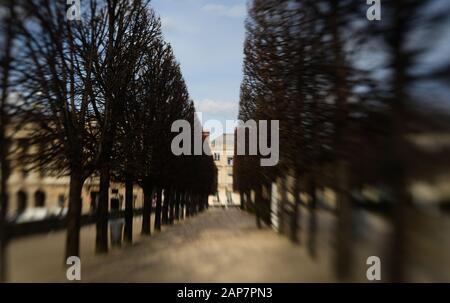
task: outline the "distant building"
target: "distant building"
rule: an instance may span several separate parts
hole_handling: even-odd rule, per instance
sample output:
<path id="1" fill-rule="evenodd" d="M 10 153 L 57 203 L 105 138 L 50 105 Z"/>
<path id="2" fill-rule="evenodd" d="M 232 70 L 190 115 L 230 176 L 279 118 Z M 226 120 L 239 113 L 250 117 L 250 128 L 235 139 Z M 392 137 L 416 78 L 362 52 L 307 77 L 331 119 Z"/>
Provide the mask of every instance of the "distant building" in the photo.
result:
<path id="1" fill-rule="evenodd" d="M 211 141 L 210 145 L 213 157 L 218 170 L 218 191 L 216 195 L 209 197 L 209 204 L 213 206 L 233 206 L 240 205 L 240 196 L 233 192 L 233 171 L 234 149 L 234 134 L 224 134 Z"/>
<path id="2" fill-rule="evenodd" d="M 70 178 L 67 176 L 53 176 L 40 169 L 33 169 L 15 159 L 15 154 L 11 158 L 11 172 L 7 182 L 8 214 L 8 218 L 16 218 L 21 217 L 20 221 L 32 221 L 45 218 L 54 215 L 64 215 L 67 213 L 69 193 L 69 186 Z M 98 205 L 99 193 L 99 178 L 92 174 L 84 183 L 81 195 L 82 199 L 82 214 L 92 213 L 96 211 Z M 38 147 L 27 145 L 27 129 L 25 128 L 13 134 L 12 135 L 10 150 L 16 153 L 27 153 Z M 123 184 L 119 184 L 112 182 L 110 186 L 110 199 L 116 191 L 120 201 L 120 207 L 124 207 L 125 188 Z M 143 190 L 138 186 L 134 186 L 134 200 L 135 208 L 141 208 L 143 203 Z"/>

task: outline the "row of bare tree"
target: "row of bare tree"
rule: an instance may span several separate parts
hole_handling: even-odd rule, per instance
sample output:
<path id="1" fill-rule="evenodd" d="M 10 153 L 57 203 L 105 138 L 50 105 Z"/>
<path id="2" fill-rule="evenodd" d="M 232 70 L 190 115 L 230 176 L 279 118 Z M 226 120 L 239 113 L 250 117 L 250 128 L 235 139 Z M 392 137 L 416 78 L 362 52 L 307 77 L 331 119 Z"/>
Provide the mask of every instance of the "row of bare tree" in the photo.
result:
<path id="1" fill-rule="evenodd" d="M 434 52 L 445 52 L 435 41 L 442 41 L 448 19 L 449 6 L 442 2 L 408 0 L 382 1 L 382 21 L 369 22 L 366 18 L 366 1 L 339 0 L 253 0 L 250 5 L 249 17 L 246 23 L 247 35 L 245 46 L 244 79 L 241 87 L 240 120 L 280 120 L 280 163 L 275 167 L 259 167 L 259 156 L 237 156 L 235 162 L 235 189 L 241 192 L 244 201 L 249 200 L 254 190 L 254 210 L 257 216 L 270 223 L 270 201 L 265 192 L 271 189 L 271 184 L 281 179 L 281 203 L 279 217 L 281 226 L 287 211 L 298 220 L 301 204 L 313 211 L 317 204 L 317 188 L 332 188 L 337 197 L 336 270 L 339 277 L 347 277 L 350 271 L 353 200 L 367 187 L 376 188 L 382 197 L 380 201 L 392 205 L 392 221 L 394 232 L 390 267 L 393 281 L 403 280 L 402 259 L 404 255 L 404 210 L 412 203 L 408 185 L 417 180 L 431 180 L 443 172 L 442 154 L 430 154 L 418 149 L 408 138 L 422 133 L 449 131 L 448 123 L 438 125 L 437 120 L 445 121 L 429 111 L 443 100 L 429 100 L 426 94 L 420 94 L 420 85 L 432 83 L 445 92 L 448 87 L 448 61 L 437 62 Z M 292 207 L 287 201 L 287 190 L 292 191 L 295 202 Z M 289 189 L 285 182 L 288 175 L 296 181 Z M 309 202 L 301 200 L 300 192 L 307 193 Z M 426 165 L 419 169 L 417 163 L 426 160 Z"/>
<path id="2" fill-rule="evenodd" d="M 146 0 L 94 0 L 82 1 L 80 21 L 69 21 L 66 16 L 68 7 L 64 1 L 32 0 L 7 0 L 2 2 L 2 40 L 2 116 L 1 130 L 2 162 L 2 232 L 7 207 L 6 192 L 8 140 L 5 136 L 6 120 L 11 124 L 7 127 L 27 128 L 28 145 L 35 146 L 21 161 L 31 168 L 43 169 L 49 174 L 71 176 L 67 222 L 66 256 L 79 256 L 81 195 L 84 182 L 89 176 L 96 175 L 100 177 L 100 193 L 97 214 L 96 252 L 104 253 L 109 249 L 107 235 L 110 181 L 124 182 L 126 187 L 125 208 L 125 241 L 132 242 L 133 200 L 133 184 L 143 187 L 144 197 L 142 234 L 150 234 L 152 198 L 156 194 L 155 230 L 161 230 L 161 223 L 171 223 L 182 216 L 194 214 L 206 206 L 208 196 L 216 186 L 216 169 L 211 156 L 175 157 L 171 151 L 171 142 L 175 134 L 171 133 L 171 122 L 182 119 L 194 124 L 196 117 L 195 110 L 171 46 L 163 40 L 160 20 Z M 2 233 L 2 245 L 7 240 Z"/>

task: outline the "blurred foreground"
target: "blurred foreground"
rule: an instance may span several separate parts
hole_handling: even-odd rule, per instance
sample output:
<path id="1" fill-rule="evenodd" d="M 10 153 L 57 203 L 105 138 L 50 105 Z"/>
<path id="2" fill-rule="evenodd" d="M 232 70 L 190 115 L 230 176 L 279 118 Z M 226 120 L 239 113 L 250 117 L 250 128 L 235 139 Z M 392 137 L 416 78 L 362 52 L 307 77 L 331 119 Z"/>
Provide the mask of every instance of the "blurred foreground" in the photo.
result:
<path id="1" fill-rule="evenodd" d="M 86 255 L 82 255 L 82 282 L 283 282 L 328 281 L 333 279 L 327 261 L 330 250 L 322 249 L 316 262 L 310 260 L 306 251 L 292 244 L 269 229 L 258 230 L 251 215 L 236 209 L 213 209 L 192 219 L 168 228 L 162 233 L 147 239 L 141 237 L 133 247 L 114 251 L 106 257 L 90 255 L 86 246 L 93 242 L 85 238 L 95 234 L 94 228 L 82 229 L 82 235 L 87 241 L 82 243 L 82 252 L 86 249 Z M 60 261 L 63 256 L 63 246 L 54 244 L 62 241 L 53 241 L 60 236 L 63 240 L 63 232 L 49 235 L 34 237 L 13 242 L 10 246 L 11 276 L 12 281 L 41 281 L 66 282 L 65 270 Z M 48 267 L 43 267 L 43 263 L 47 263 Z"/>
<path id="2" fill-rule="evenodd" d="M 241 88 L 239 120 L 259 122 L 242 124 L 235 133 L 258 133 L 260 150 L 262 145 L 261 133 L 269 137 L 271 146 L 279 146 L 279 163 L 273 167 L 260 165 L 268 157 L 264 151 L 236 155 L 234 162 L 234 190 L 239 192 L 246 207 L 259 218 L 258 223 L 265 222 L 296 240 L 297 221 L 302 212 L 314 217 L 318 209 L 328 209 L 337 216 L 333 226 L 333 265 L 337 276 L 344 281 L 355 279 L 353 269 L 366 262 L 358 258 L 361 253 L 380 258 L 383 270 L 383 281 L 395 282 L 412 281 L 450 281 L 448 219 L 450 178 L 449 171 L 450 132 L 449 79 L 450 71 L 449 48 L 450 8 L 448 0 L 420 0 L 372 1 L 379 3 L 380 19 L 374 22 L 367 14 L 369 6 L 363 1 L 341 0 L 253 0 L 249 6 L 244 53 L 244 76 Z M 363 227 L 362 222 L 380 217 L 387 234 Z M 279 121 L 269 127 L 265 121 Z M 247 139 L 246 146 L 251 147 L 252 141 Z M 319 229 L 323 227 L 319 218 L 317 225 Z M 317 224 L 313 218 L 311 230 Z"/>
<path id="3" fill-rule="evenodd" d="M 213 209 L 188 220 L 166 228 L 163 232 L 151 238 L 137 238 L 135 245 L 112 251 L 108 256 L 95 256 L 88 244 L 93 245 L 94 228 L 88 227 L 82 229 L 82 282 L 329 282 L 338 281 L 334 275 L 332 262 L 334 253 L 333 227 L 335 222 L 335 216 L 327 210 L 319 210 L 312 216 L 306 213 L 302 218 L 302 230 L 298 235 L 301 241 L 298 245 L 292 243 L 269 228 L 256 229 L 254 217 L 238 209 Z M 62 242 L 64 235 L 63 231 L 14 241 L 9 247 L 11 281 L 18 282 L 45 281 L 66 282 L 65 270 L 60 261 L 64 254 Z M 354 243 L 354 254 L 350 261 L 352 274 L 349 281 L 366 282 L 367 256 L 376 255 L 381 256 L 382 281 L 388 265 L 387 260 L 383 256 L 383 249 L 389 230 L 385 220 L 380 216 L 361 211 L 355 224 L 356 235 Z M 433 257 L 447 251 L 449 246 L 448 240 L 442 239 L 440 247 L 427 245 L 432 235 L 431 229 L 427 236 L 418 237 L 414 247 L 410 247 L 415 257 L 409 260 L 408 281 L 426 282 L 433 281 L 450 281 L 450 277 L 443 270 L 448 264 L 441 263 L 441 259 Z"/>

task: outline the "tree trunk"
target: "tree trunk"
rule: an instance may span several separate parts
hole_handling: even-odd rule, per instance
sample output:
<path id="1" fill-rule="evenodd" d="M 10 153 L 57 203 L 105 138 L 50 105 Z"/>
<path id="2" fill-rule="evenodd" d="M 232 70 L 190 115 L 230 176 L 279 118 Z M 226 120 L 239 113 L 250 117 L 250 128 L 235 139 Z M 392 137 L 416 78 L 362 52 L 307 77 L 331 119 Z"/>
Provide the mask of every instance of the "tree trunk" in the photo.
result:
<path id="1" fill-rule="evenodd" d="M 392 122 L 393 126 L 389 151 L 391 155 L 391 159 L 386 172 L 386 178 L 392 190 L 393 199 L 395 204 L 393 208 L 392 218 L 393 234 L 391 248 L 389 255 L 390 281 L 400 283 L 405 281 L 405 261 L 408 252 L 406 248 L 407 241 L 406 232 L 407 213 L 409 202 L 409 197 L 407 190 L 405 171 L 405 162 L 404 157 L 407 152 L 404 147 L 405 125 L 406 103 L 408 96 L 407 88 L 409 83 L 407 70 L 409 62 L 413 61 L 411 57 L 405 50 L 405 44 L 407 44 L 407 26 L 406 24 L 408 16 L 405 12 L 408 6 L 407 1 L 396 0 L 394 10 L 394 19 L 395 21 L 393 31 L 392 49 L 393 83 L 393 91 L 395 98 L 391 100 Z"/>
<path id="2" fill-rule="evenodd" d="M 173 190 L 170 196 L 169 205 L 169 224 L 174 224 L 174 215 L 175 217 L 174 211 L 176 196 L 176 192 L 177 191 Z"/>
<path id="3" fill-rule="evenodd" d="M 176 191 L 175 194 L 175 208 L 174 212 L 175 220 L 180 220 L 180 197 L 181 193 L 178 191 Z"/>
<path id="4" fill-rule="evenodd" d="M 286 223 L 287 219 L 286 216 L 287 216 L 286 212 L 287 192 L 286 181 L 284 176 L 283 175 L 280 179 L 279 196 L 280 200 L 278 212 L 279 232 L 281 234 L 285 234 L 286 232 L 286 228 L 287 224 Z"/>
<path id="5" fill-rule="evenodd" d="M 197 213 L 197 206 L 196 195 L 194 194 L 192 194 L 190 198 L 191 208 L 191 216 L 195 216 Z"/>
<path id="6" fill-rule="evenodd" d="M 144 193 L 143 217 L 142 222 L 142 228 L 141 233 L 144 235 L 151 235 L 151 215 L 152 205 L 153 195 L 153 191 L 152 187 L 146 184 L 143 189 Z"/>
<path id="7" fill-rule="evenodd" d="M 126 176 L 125 185 L 126 194 L 125 195 L 125 217 L 124 238 L 124 242 L 127 243 L 131 244 L 133 240 L 133 182 L 131 177 L 130 176 Z"/>
<path id="8" fill-rule="evenodd" d="M 106 165 L 100 169 L 100 188 L 99 203 L 97 213 L 96 236 L 96 253 L 108 253 L 108 220 L 109 198 L 110 174 L 109 167 Z"/>
<path id="9" fill-rule="evenodd" d="M 255 195 L 255 210 L 256 224 L 258 229 L 260 229 L 262 228 L 261 221 L 261 212 L 262 196 L 261 185 L 259 184 L 258 183 Z"/>
<path id="10" fill-rule="evenodd" d="M 0 206 L 0 283 L 6 281 L 7 271 L 6 249 L 8 240 L 6 217 L 8 210 L 7 181 L 9 177 L 9 164 L 6 158 L 9 146 L 6 141 L 4 124 L 5 117 L 3 116 L 0 123 L 0 142 L 2 142 L 0 149 Z M 0 115 L 5 115 L 2 108 Z"/>
<path id="11" fill-rule="evenodd" d="M 198 209 L 200 213 L 204 211 L 204 202 L 203 195 L 199 194 L 197 197 L 198 201 Z"/>
<path id="12" fill-rule="evenodd" d="M 300 188 L 299 175 L 295 174 L 293 193 L 294 195 L 294 212 L 293 216 L 294 216 L 292 224 L 292 229 L 293 241 L 299 244 L 300 244 L 301 240 L 301 220 L 301 207 Z"/>
<path id="13" fill-rule="evenodd" d="M 208 201 L 208 195 L 204 195 L 202 196 L 203 202 L 204 210 L 207 210 L 209 208 Z"/>
<path id="14" fill-rule="evenodd" d="M 351 270 L 352 250 L 351 239 L 352 241 L 352 207 L 349 199 L 348 188 L 349 190 L 348 182 L 347 167 L 342 160 L 338 165 L 337 171 L 338 173 L 338 178 L 339 190 L 338 195 L 339 199 L 338 204 L 338 211 L 337 246 L 336 271 L 338 278 L 343 279 L 349 278 Z"/>
<path id="15" fill-rule="evenodd" d="M 161 231 L 161 222 L 162 204 L 162 190 L 159 186 L 157 189 L 157 197 L 155 213 L 155 223 L 154 227 L 155 231 Z"/>
<path id="16" fill-rule="evenodd" d="M 311 258 L 314 259 L 316 258 L 316 249 L 317 227 L 317 218 L 316 209 L 316 205 L 314 202 L 309 205 L 308 206 L 309 217 L 308 228 L 308 235 L 307 246 L 308 252 Z"/>
<path id="17" fill-rule="evenodd" d="M 202 198 L 203 208 L 205 210 L 207 210 L 209 206 L 208 203 L 208 195 L 204 194 L 203 194 L 201 198 Z"/>
<path id="18" fill-rule="evenodd" d="M 190 193 L 187 198 L 186 211 L 186 217 L 190 217 L 193 216 L 193 208 L 192 204 L 193 204 L 192 196 Z"/>
<path id="19" fill-rule="evenodd" d="M 5 10 L 8 9 L 7 16 L 2 17 L 2 21 L 6 21 L 5 27 L 6 31 L 2 34 L 2 49 L 3 53 L 1 54 L 2 68 L 1 90 L 0 109 L 0 283 L 6 281 L 7 270 L 6 249 L 8 239 L 7 230 L 6 217 L 8 209 L 8 200 L 6 187 L 10 172 L 9 162 L 7 158 L 9 147 L 6 136 L 6 125 L 8 124 L 9 116 L 5 108 L 9 92 L 8 90 L 10 75 L 10 69 L 12 60 L 11 56 L 13 45 L 14 34 L 13 23 L 15 19 L 15 12 L 14 8 L 15 2 L 10 0 L 4 6 Z"/>
<path id="20" fill-rule="evenodd" d="M 246 190 L 245 193 L 245 209 L 250 212 L 251 212 L 252 208 L 252 201 L 251 192 L 250 190 Z"/>
<path id="21" fill-rule="evenodd" d="M 186 205 L 186 193 L 183 193 L 180 198 L 180 217 L 183 221 L 185 218 L 185 213 L 186 209 L 185 211 Z"/>
<path id="22" fill-rule="evenodd" d="M 194 193 L 191 197 L 191 202 L 192 210 L 191 214 L 194 216 L 197 215 L 197 209 L 198 203 L 197 198 L 195 194 Z"/>
<path id="23" fill-rule="evenodd" d="M 9 175 L 9 166 L 6 160 L 6 143 L 0 147 L 2 150 L 1 160 L 0 185 L 0 283 L 6 281 L 7 273 L 7 269 L 6 250 L 8 238 L 7 232 L 6 215 L 8 211 L 8 200 L 6 188 L 7 184 L 7 180 Z M 0 141 L 5 142 L 1 137 L 0 136 Z"/>
<path id="24" fill-rule="evenodd" d="M 73 169 L 70 176 L 69 203 L 69 207 L 67 217 L 67 232 L 66 243 L 65 258 L 64 263 L 68 257 L 75 256 L 79 257 L 80 255 L 79 247 L 80 231 L 81 222 L 82 200 L 81 196 L 82 194 L 83 180 L 81 170 Z"/>
<path id="25" fill-rule="evenodd" d="M 185 214 L 186 218 L 189 218 L 191 215 L 191 206 L 190 195 L 188 194 L 186 194 L 185 199 Z"/>
<path id="26" fill-rule="evenodd" d="M 351 207 L 348 194 L 349 189 L 348 184 L 348 171 L 347 163 L 348 156 L 345 149 L 344 132 L 347 123 L 348 107 L 347 98 L 348 100 L 348 84 L 345 58 L 343 54 L 343 44 L 341 40 L 340 30 L 342 29 L 341 22 L 341 10 L 338 0 L 331 0 L 332 13 L 330 25 L 332 30 L 332 45 L 335 63 L 335 88 L 337 109 L 335 119 L 335 148 L 338 159 L 337 162 L 337 186 L 336 190 L 338 198 L 338 220 L 336 232 L 337 232 L 336 267 L 336 272 L 339 279 L 346 279 L 350 272 L 351 251 L 350 246 L 351 237 L 350 233 L 351 227 Z"/>
<path id="27" fill-rule="evenodd" d="M 169 188 L 165 190 L 164 191 L 164 197 L 162 211 L 162 223 L 163 225 L 167 225 L 169 222 L 169 209 L 171 197 L 171 189 Z"/>

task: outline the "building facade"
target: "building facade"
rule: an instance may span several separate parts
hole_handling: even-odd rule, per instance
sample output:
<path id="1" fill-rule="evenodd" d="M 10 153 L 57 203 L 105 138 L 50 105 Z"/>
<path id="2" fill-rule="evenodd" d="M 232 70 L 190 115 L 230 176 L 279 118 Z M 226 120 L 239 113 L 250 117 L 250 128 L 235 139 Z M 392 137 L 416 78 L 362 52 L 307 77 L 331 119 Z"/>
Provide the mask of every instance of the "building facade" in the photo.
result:
<path id="1" fill-rule="evenodd" d="M 35 171 L 28 172 L 16 166 L 7 182 L 8 210 L 8 217 L 13 218 L 23 214 L 25 220 L 35 220 L 42 219 L 48 216 L 66 214 L 68 209 L 69 186 L 70 178 L 65 176 L 58 177 L 54 176 L 43 175 Z M 97 209 L 99 196 L 99 178 L 95 176 L 91 176 L 85 181 L 82 191 L 82 214 L 94 213 Z M 111 183 L 110 188 L 110 198 L 117 194 L 120 202 L 120 208 L 124 209 L 125 186 L 120 183 Z M 135 209 L 142 208 L 143 202 L 143 190 L 138 186 L 134 186 L 133 195 Z"/>
<path id="2" fill-rule="evenodd" d="M 68 176 L 58 176 L 50 175 L 39 169 L 32 169 L 25 164 L 16 159 L 17 153 L 22 153 L 35 152 L 36 146 L 29 146 L 26 139 L 28 132 L 27 128 L 25 127 L 17 132 L 7 134 L 12 138 L 10 144 L 10 164 L 11 168 L 10 175 L 7 181 L 7 194 L 8 204 L 7 217 L 12 220 L 18 220 L 18 222 L 34 221 L 47 218 L 48 217 L 66 215 L 68 208 L 69 189 L 70 179 Z M 81 196 L 82 200 L 82 213 L 86 214 L 95 212 L 97 208 L 99 196 L 99 177 L 93 175 L 84 182 Z M 121 203 L 121 208 L 124 208 L 125 188 L 123 184 L 112 182 L 110 186 L 110 198 L 117 195 Z M 141 208 L 143 204 L 143 191 L 139 186 L 135 186 L 133 192 L 135 208 Z"/>
<path id="3" fill-rule="evenodd" d="M 218 189 L 217 194 L 209 197 L 209 204 L 212 206 L 235 206 L 240 205 L 240 196 L 233 192 L 233 171 L 234 149 L 234 134 L 224 134 L 210 141 L 211 151 L 218 170 L 218 174 L 217 178 L 218 184 Z"/>

